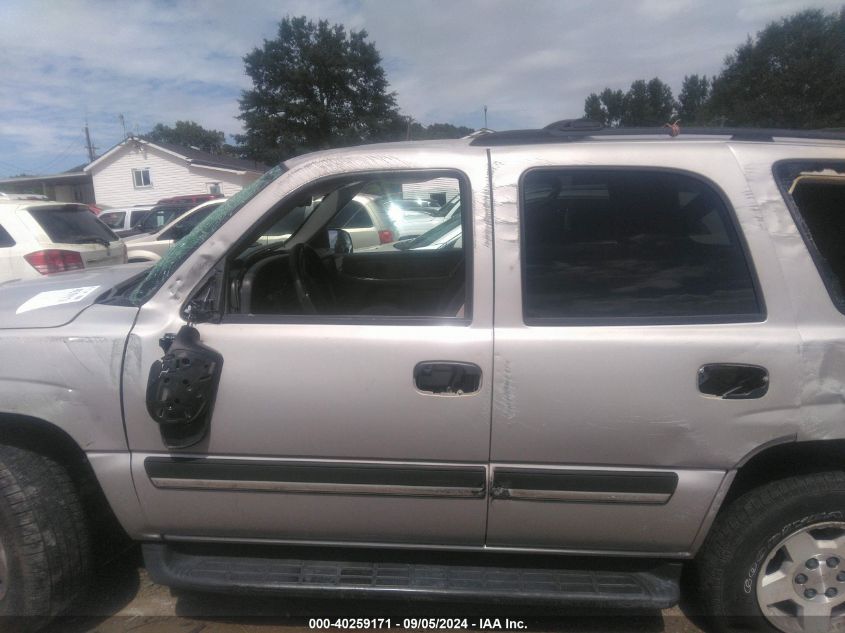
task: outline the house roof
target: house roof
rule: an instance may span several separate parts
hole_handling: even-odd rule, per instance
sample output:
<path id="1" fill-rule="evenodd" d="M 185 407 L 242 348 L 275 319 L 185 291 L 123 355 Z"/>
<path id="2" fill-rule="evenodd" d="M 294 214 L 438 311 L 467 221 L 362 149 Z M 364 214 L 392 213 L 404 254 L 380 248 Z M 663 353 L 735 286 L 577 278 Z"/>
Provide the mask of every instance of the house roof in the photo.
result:
<path id="1" fill-rule="evenodd" d="M 150 141 L 138 138 L 130 137 L 109 149 L 101 156 L 84 167 L 84 171 L 88 172 L 96 165 L 131 142 L 158 148 L 163 151 L 181 158 L 192 165 L 214 169 L 221 169 L 241 172 L 246 171 L 262 173 L 268 169 L 266 165 L 250 160 L 215 154 L 190 147 L 167 143 Z"/>

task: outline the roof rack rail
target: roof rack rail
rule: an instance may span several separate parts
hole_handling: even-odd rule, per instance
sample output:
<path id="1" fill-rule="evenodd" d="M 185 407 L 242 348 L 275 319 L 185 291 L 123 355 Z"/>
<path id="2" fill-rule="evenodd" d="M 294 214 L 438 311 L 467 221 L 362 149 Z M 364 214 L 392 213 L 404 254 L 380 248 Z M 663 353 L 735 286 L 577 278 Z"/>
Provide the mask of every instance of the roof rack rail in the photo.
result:
<path id="1" fill-rule="evenodd" d="M 522 144 L 536 144 L 572 142 L 598 137 L 654 136 L 672 138 L 670 127 L 620 128 L 606 128 L 594 122 L 585 120 L 573 120 L 556 122 L 542 129 L 528 129 L 493 132 L 475 137 L 470 144 L 477 146 L 504 146 Z M 845 141 L 845 132 L 822 130 L 798 130 L 759 128 L 681 128 L 680 135 L 673 138 L 693 136 L 726 136 L 733 140 L 772 142 L 775 137 L 786 138 Z"/>

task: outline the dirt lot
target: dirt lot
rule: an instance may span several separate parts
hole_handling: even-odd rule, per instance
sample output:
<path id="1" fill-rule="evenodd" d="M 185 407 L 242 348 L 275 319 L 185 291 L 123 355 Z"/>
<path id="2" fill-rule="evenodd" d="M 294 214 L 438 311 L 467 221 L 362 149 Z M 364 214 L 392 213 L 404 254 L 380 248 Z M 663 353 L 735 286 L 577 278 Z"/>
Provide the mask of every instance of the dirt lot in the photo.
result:
<path id="1" fill-rule="evenodd" d="M 597 633 L 634 632 L 702 633 L 700 629 L 677 609 L 632 615 L 574 615 L 563 610 L 539 609 L 535 607 L 518 608 L 473 604 L 442 604 L 371 601 L 292 600 L 275 597 L 231 597 L 222 595 L 175 592 L 151 582 L 144 568 L 139 550 L 133 547 L 100 571 L 91 592 L 65 616 L 49 627 L 48 633 L 82 633 L 86 632 L 113 633 L 244 633 L 276 631 L 294 633 L 308 630 L 308 618 L 390 618 L 401 626 L 402 619 L 412 617 L 464 617 L 471 621 L 499 618 L 504 629 L 504 618 L 523 621 L 528 630 Z M 478 626 L 475 630 L 495 630 Z"/>

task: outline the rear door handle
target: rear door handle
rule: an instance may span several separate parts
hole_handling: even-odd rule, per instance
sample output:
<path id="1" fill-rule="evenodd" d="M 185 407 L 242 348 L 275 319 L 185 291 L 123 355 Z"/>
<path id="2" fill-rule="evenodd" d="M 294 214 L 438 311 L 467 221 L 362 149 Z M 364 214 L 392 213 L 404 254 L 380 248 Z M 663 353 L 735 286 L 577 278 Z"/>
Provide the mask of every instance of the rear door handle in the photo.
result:
<path id="1" fill-rule="evenodd" d="M 472 363 L 449 361 L 425 361 L 417 364 L 414 369 L 414 383 L 420 391 L 437 394 L 449 394 L 458 395 L 476 392 L 480 388 L 482 372 L 480 367 Z"/>
<path id="2" fill-rule="evenodd" d="M 698 372 L 698 385 L 700 392 L 706 395 L 718 396 L 723 399 L 753 399 L 763 397 L 767 392 L 769 384 L 769 375 L 766 368 L 754 365 L 723 363 L 703 365 Z"/>

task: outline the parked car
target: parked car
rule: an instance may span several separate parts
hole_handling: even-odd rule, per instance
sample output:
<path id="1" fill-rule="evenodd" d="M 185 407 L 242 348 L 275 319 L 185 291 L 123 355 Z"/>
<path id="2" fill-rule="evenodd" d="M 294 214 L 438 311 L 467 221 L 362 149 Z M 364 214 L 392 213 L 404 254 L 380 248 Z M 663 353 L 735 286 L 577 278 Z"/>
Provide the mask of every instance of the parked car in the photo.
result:
<path id="1" fill-rule="evenodd" d="M 135 235 L 146 234 L 154 234 L 170 222 L 195 206 L 193 203 L 174 203 L 172 204 L 158 204 L 152 207 L 137 223 L 133 224 L 131 229 L 127 230 L 119 230 L 115 232 L 124 239 Z"/>
<path id="2" fill-rule="evenodd" d="M 411 250 L 422 249 L 429 250 L 453 248 L 462 248 L 462 227 L 460 214 L 456 213 L 425 233 L 414 238 L 397 241 L 365 249 L 358 249 L 368 251 L 398 249 L 398 250 Z M 459 205 L 455 207 L 460 212 Z"/>
<path id="3" fill-rule="evenodd" d="M 226 200 L 220 199 L 204 202 L 174 219 L 160 230 L 152 235 L 144 234 L 137 235 L 126 238 L 128 262 L 151 262 L 158 261 L 171 247 L 175 243 L 186 236 L 191 230 Z"/>
<path id="4" fill-rule="evenodd" d="M 480 134 L 461 140 L 362 146 L 290 158 L 219 207 L 156 263 L 94 269 L 0 287 L 0 612 L 50 615 L 67 604 L 86 579 L 99 490 L 128 534 L 139 542 L 152 580 L 183 590 L 304 595 L 452 599 L 655 610 L 679 601 L 682 570 L 688 598 L 723 630 L 827 631 L 845 626 L 845 259 L 842 248 L 845 135 L 824 132 L 720 129 L 670 136 L 667 130 L 606 130 L 556 124 L 544 129 Z M 436 178 L 460 193 L 461 244 L 452 248 L 361 251 L 354 247 L 350 212 L 409 183 L 425 191 Z M 286 240 L 261 240 L 293 212 L 298 216 Z"/>
<path id="5" fill-rule="evenodd" d="M 445 218 L 445 214 L 440 206 L 423 200 L 409 200 L 387 196 L 380 201 L 396 230 L 395 239 L 404 240 L 418 236 L 428 231 L 443 222 Z"/>
<path id="6" fill-rule="evenodd" d="M 54 273 L 117 264 L 126 262 L 126 248 L 111 230 L 90 213 L 86 205 L 39 201 L 17 200 L 0 200 L 0 284 L 14 280 L 35 278 Z"/>
<path id="7" fill-rule="evenodd" d="M 153 209 L 153 205 L 137 205 L 132 207 L 116 208 L 101 212 L 98 217 L 105 224 L 111 229 L 116 232 L 121 231 L 121 232 L 130 231 L 132 227 L 140 223 L 149 213 Z"/>
<path id="8" fill-rule="evenodd" d="M 344 206 L 332 221 L 329 228 L 345 230 L 351 238 L 352 243 L 356 249 L 364 248 L 394 241 L 398 234 L 395 226 L 390 219 L 379 197 L 375 195 L 365 194 L 358 194 Z"/>
<path id="9" fill-rule="evenodd" d="M 203 202 L 223 198 L 223 194 L 190 194 L 186 195 L 181 195 L 164 198 L 159 200 L 156 204 L 189 204 L 196 205 Z"/>

